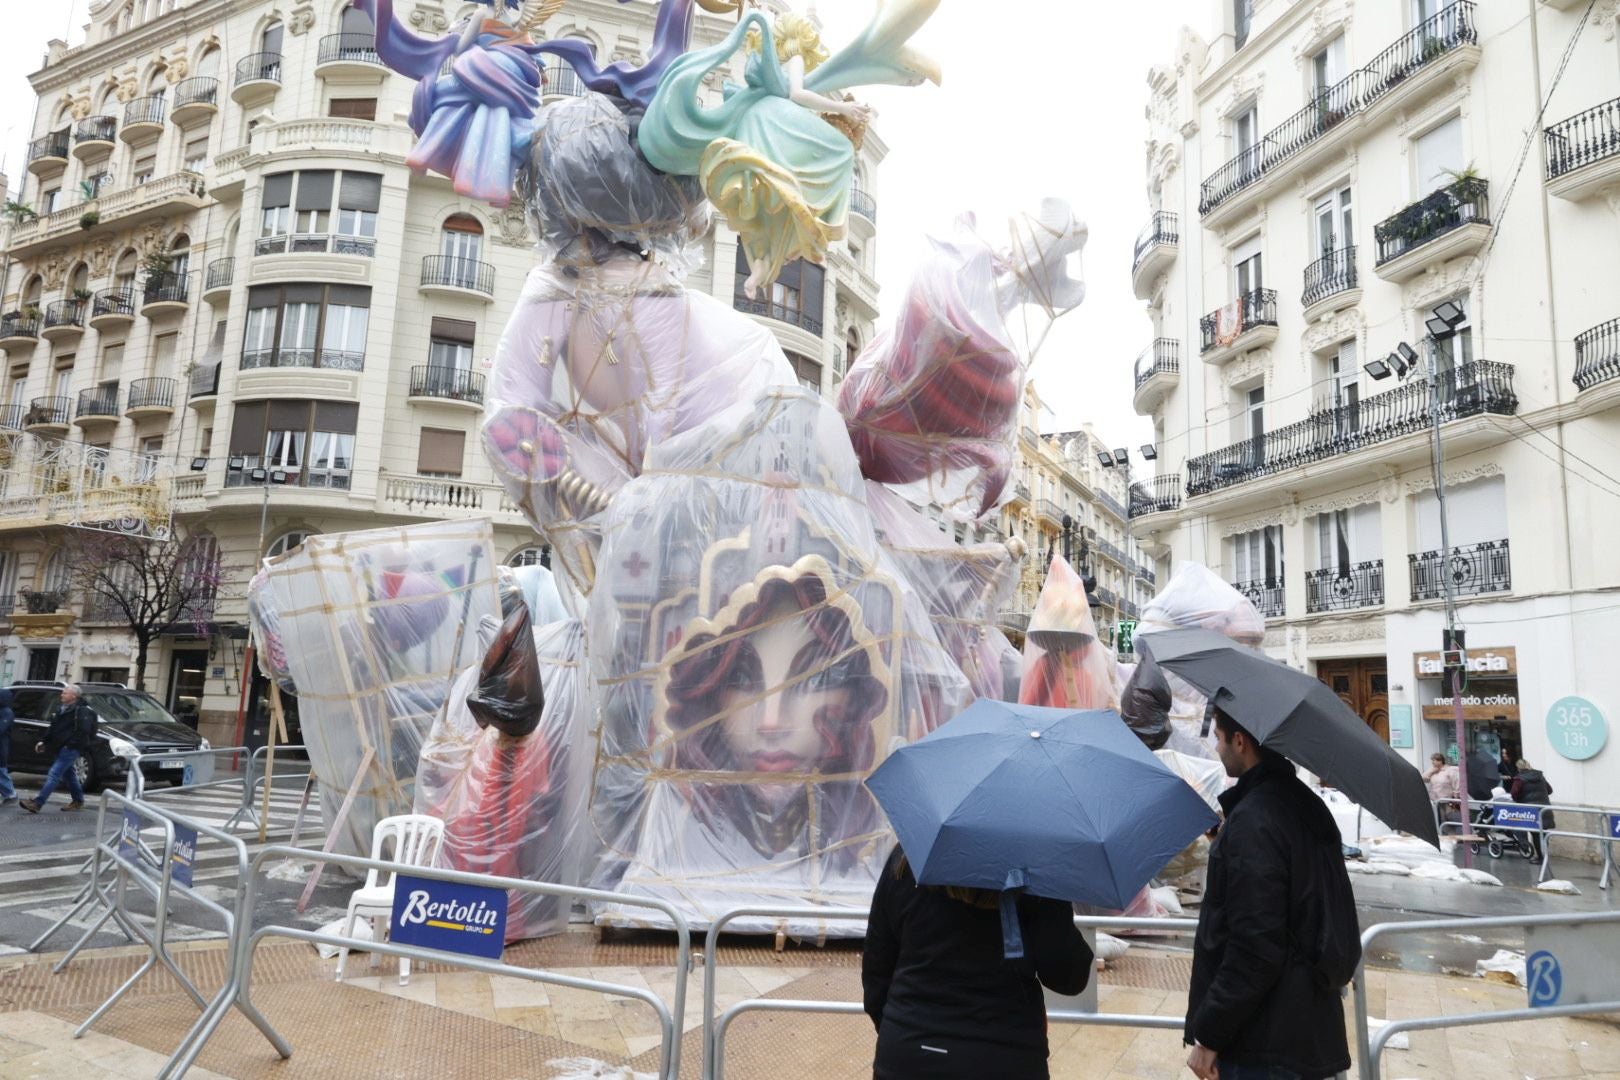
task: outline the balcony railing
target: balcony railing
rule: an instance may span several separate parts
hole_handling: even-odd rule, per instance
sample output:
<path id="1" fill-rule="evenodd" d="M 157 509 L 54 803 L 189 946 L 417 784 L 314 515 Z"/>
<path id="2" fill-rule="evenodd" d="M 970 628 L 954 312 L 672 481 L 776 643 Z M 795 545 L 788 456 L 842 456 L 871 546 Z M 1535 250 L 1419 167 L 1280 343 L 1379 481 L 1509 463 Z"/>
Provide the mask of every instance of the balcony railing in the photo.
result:
<path id="1" fill-rule="evenodd" d="M 193 106 L 218 106 L 219 79 L 204 76 L 188 79 L 178 84 L 175 89 L 174 104 L 176 110 Z"/>
<path id="2" fill-rule="evenodd" d="M 318 48 L 317 64 L 324 64 L 341 62 L 369 64 L 383 66 L 380 56 L 376 50 L 373 35 L 366 33 L 340 33 L 321 37 Z"/>
<path id="3" fill-rule="evenodd" d="M 1179 342 L 1172 339 L 1160 338 L 1140 354 L 1135 364 L 1135 388 L 1140 389 L 1149 379 L 1158 374 L 1175 374 L 1179 372 Z"/>
<path id="4" fill-rule="evenodd" d="M 484 399 L 485 378 L 484 374 L 466 369 L 437 365 L 420 365 L 411 368 L 410 396 L 435 398 L 481 404 Z"/>
<path id="5" fill-rule="evenodd" d="M 77 401 L 76 418 L 99 417 L 116 418 L 119 413 L 118 403 L 119 395 L 117 386 L 110 387 L 94 387 L 80 391 Z"/>
<path id="6" fill-rule="evenodd" d="M 1095 590 L 1096 597 L 1101 601 L 1104 606 L 1112 607 L 1117 606 L 1118 601 L 1116 595 L 1113 590 L 1105 586 L 1098 585 Z"/>
<path id="7" fill-rule="evenodd" d="M 852 188 L 850 192 L 850 211 L 863 217 L 868 221 L 876 225 L 876 199 L 868 193 L 858 188 Z"/>
<path id="8" fill-rule="evenodd" d="M 1233 588 L 1252 602 L 1262 616 L 1268 618 L 1281 618 L 1285 612 L 1285 586 L 1281 577 L 1245 582 L 1233 582 Z"/>
<path id="9" fill-rule="evenodd" d="M 543 74 L 543 94 L 580 97 L 588 93 L 588 89 L 577 73 L 566 63 L 548 63 Z"/>
<path id="10" fill-rule="evenodd" d="M 1374 234 L 1377 245 L 1377 265 L 1382 265 L 1470 223 L 1490 224 L 1487 180 L 1468 176 L 1434 192 L 1374 226 Z"/>
<path id="11" fill-rule="evenodd" d="M 1130 517 L 1135 518 L 1150 514 L 1177 510 L 1181 507 L 1182 495 L 1181 477 L 1179 473 L 1160 474 L 1148 480 L 1132 483 L 1130 490 Z"/>
<path id="12" fill-rule="evenodd" d="M 1305 419 L 1188 461 L 1187 495 L 1198 496 L 1427 429 L 1430 423 L 1430 392 L 1426 381 L 1417 381 L 1354 403 L 1320 409 Z M 1517 405 L 1511 365 L 1479 360 L 1441 374 L 1438 387 L 1438 411 L 1441 422 L 1483 414 L 1512 415 Z"/>
<path id="13" fill-rule="evenodd" d="M 139 379 L 131 383 L 128 393 L 127 409 L 131 411 L 141 409 L 174 408 L 176 380 L 165 377 Z"/>
<path id="14" fill-rule="evenodd" d="M 91 142 L 112 142 L 116 135 L 118 122 L 116 117 L 102 115 L 89 117 L 77 123 L 73 130 L 73 140 L 75 145 Z"/>
<path id="15" fill-rule="evenodd" d="M 1464 596 L 1510 591 L 1512 587 L 1509 540 L 1503 539 L 1453 547 L 1448 569 L 1441 552 L 1435 551 L 1409 555 L 1411 598 L 1414 602 L 1443 598 L 1448 574 L 1455 595 Z"/>
<path id="16" fill-rule="evenodd" d="M 1385 600 L 1383 559 L 1379 559 L 1340 567 L 1311 571 L 1306 574 L 1307 612 L 1313 614 L 1326 612 L 1382 606 Z"/>
<path id="17" fill-rule="evenodd" d="M 20 590 L 17 595 L 17 600 L 13 610 L 14 614 L 41 615 L 50 615 L 66 608 L 68 600 L 68 590 L 64 588 L 42 590 Z"/>
<path id="18" fill-rule="evenodd" d="M 37 397 L 31 400 L 23 422 L 25 427 L 39 425 L 66 426 L 69 422 L 72 403 L 68 396 L 57 396 Z"/>
<path id="19" fill-rule="evenodd" d="M 465 289 L 492 296 L 494 289 L 494 268 L 492 264 L 473 259 L 441 255 L 423 257 L 420 284 L 424 286 L 441 286 Z"/>
<path id="20" fill-rule="evenodd" d="M 375 256 L 376 238 L 341 234 L 309 233 L 305 234 L 283 234 L 259 238 L 255 244 L 255 255 L 298 253 L 328 253 L 369 257 Z"/>
<path id="21" fill-rule="evenodd" d="M 1035 508 L 1038 516 L 1044 518 L 1054 525 L 1060 525 L 1064 515 L 1059 505 L 1050 499 L 1040 498 L 1035 501 Z"/>
<path id="22" fill-rule="evenodd" d="M 216 363 L 193 368 L 189 376 L 189 398 L 197 398 L 217 395 L 221 365 Z"/>
<path id="23" fill-rule="evenodd" d="M 134 99 L 128 103 L 124 111 L 123 126 L 127 127 L 137 124 L 161 124 L 165 116 L 165 100 L 160 96 L 151 96 Z"/>
<path id="24" fill-rule="evenodd" d="M 163 303 L 187 303 L 189 291 L 187 275 L 171 272 L 149 273 L 142 286 L 143 304 Z"/>
<path id="25" fill-rule="evenodd" d="M 210 291 L 229 287 L 233 283 L 234 275 L 234 257 L 226 257 L 210 261 L 206 273 L 205 290 Z"/>
<path id="26" fill-rule="evenodd" d="M 1308 307 L 1330 297 L 1357 288 L 1356 251 L 1355 245 L 1349 245 L 1328 253 L 1305 268 L 1302 305 Z"/>
<path id="27" fill-rule="evenodd" d="M 1098 501 L 1120 519 L 1126 519 L 1128 516 L 1126 507 L 1117 499 L 1106 491 L 1097 490 L 1095 494 Z"/>
<path id="28" fill-rule="evenodd" d="M 235 85 L 258 81 L 281 82 L 282 58 L 280 53 L 262 52 L 248 55 L 238 62 L 235 68 Z"/>
<path id="29" fill-rule="evenodd" d="M 819 337 L 822 333 L 822 325 L 821 321 L 798 309 L 771 302 L 750 300 L 738 293 L 734 298 L 734 309 L 744 313 L 763 316 L 779 321 L 797 326 Z"/>
<path id="30" fill-rule="evenodd" d="M 84 324 L 87 302 L 76 298 L 53 302 L 45 310 L 43 328 L 47 330 L 70 327 L 82 327 Z"/>
<path id="31" fill-rule="evenodd" d="M 197 207 L 206 196 L 206 183 L 201 175 L 187 170 L 112 192 L 98 195 L 96 201 L 100 228 L 104 230 L 116 222 L 139 213 L 148 213 L 176 206 Z M 16 231 L 15 245 L 25 247 L 68 236 L 79 236 L 83 230 L 84 205 L 76 204 L 44 215 Z"/>
<path id="32" fill-rule="evenodd" d="M 70 143 L 68 129 L 64 129 L 33 140 L 28 146 L 27 163 L 32 163 L 37 160 L 59 158 L 64 159 L 68 156 Z"/>
<path id="33" fill-rule="evenodd" d="M 123 288 L 112 288 L 100 291 L 94 298 L 91 305 L 91 318 L 113 315 L 134 316 L 134 299 L 132 290 Z"/>
<path id="34" fill-rule="evenodd" d="M 1615 318 L 1590 329 L 1575 337 L 1576 364 L 1573 380 L 1580 391 L 1620 376 L 1620 318 Z"/>
<path id="35" fill-rule="evenodd" d="M 1309 104 L 1224 165 L 1201 184 L 1199 213 L 1206 214 L 1321 138 L 1340 123 L 1386 96 L 1414 73 L 1460 47 L 1478 43 L 1473 4 L 1470 0 L 1456 0 L 1393 43 L 1363 68 L 1353 72 L 1338 83 L 1319 92 Z"/>
<path id="36" fill-rule="evenodd" d="M 253 350 L 244 352 L 241 360 L 241 369 L 246 370 L 278 368 L 314 368 L 358 372 L 363 370 L 364 353 L 282 347 L 278 349 Z"/>
<path id="37" fill-rule="evenodd" d="M 1202 352 L 1207 353 L 1219 346 L 1229 345 L 1244 333 L 1257 326 L 1277 326 L 1276 293 L 1275 289 L 1258 289 L 1239 297 L 1233 304 L 1205 315 L 1200 321 L 1202 340 Z"/>
<path id="38" fill-rule="evenodd" d="M 1545 130 L 1548 179 L 1554 179 L 1584 166 L 1620 153 L 1620 99 L 1615 99 L 1584 111 Z"/>
<path id="39" fill-rule="evenodd" d="M 1145 256 L 1153 247 L 1160 245 L 1175 245 L 1179 243 L 1179 216 L 1173 213 L 1157 210 L 1137 238 L 1133 258 L 1133 274 Z"/>
<path id="40" fill-rule="evenodd" d="M 1098 551 L 1119 563 L 1127 562 L 1127 557 L 1119 547 L 1107 539 L 1099 538 L 1097 542 Z"/>
<path id="41" fill-rule="evenodd" d="M 28 338 L 37 339 L 40 328 L 40 316 L 22 312 L 12 312 L 0 317 L 0 339 L 17 338 Z"/>
<path id="42" fill-rule="evenodd" d="M 23 427 L 23 419 L 27 408 L 19 402 L 6 404 L 0 407 L 0 431 L 20 431 Z"/>

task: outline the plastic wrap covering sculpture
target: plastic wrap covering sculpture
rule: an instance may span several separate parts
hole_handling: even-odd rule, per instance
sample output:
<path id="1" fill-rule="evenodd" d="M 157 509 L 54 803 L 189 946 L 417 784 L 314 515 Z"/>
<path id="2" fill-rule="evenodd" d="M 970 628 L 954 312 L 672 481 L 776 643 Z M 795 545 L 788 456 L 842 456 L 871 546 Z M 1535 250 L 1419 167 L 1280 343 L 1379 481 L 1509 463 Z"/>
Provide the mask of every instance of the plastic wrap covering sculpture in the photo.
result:
<path id="1" fill-rule="evenodd" d="M 369 852 L 373 824 L 384 817 L 410 812 L 420 748 L 447 696 L 450 678 L 479 658 L 477 635 L 467 628 L 499 612 L 489 523 L 444 523 L 309 537 L 300 547 L 267 563 L 249 586 L 249 617 L 271 676 L 297 689 L 303 738 L 320 784 L 327 823 L 343 850 Z M 341 821 L 336 818 L 346 801 L 351 805 Z"/>
<path id="2" fill-rule="evenodd" d="M 954 520 L 973 520 L 991 511 L 1003 500 L 1017 455 L 1015 439 L 1027 365 L 1054 319 L 1081 303 L 1085 285 L 1067 267 L 1085 244 L 1086 230 L 1063 201 L 1048 199 L 1038 215 L 1024 215 L 1012 221 L 1009 247 L 996 252 L 973 232 L 971 216 L 961 219 L 953 237 L 931 239 L 931 252 L 914 275 L 895 324 L 874 339 L 851 368 L 840 390 L 839 409 L 847 419 L 865 476 L 895 486 L 914 503 L 939 506 Z M 1034 307 L 1046 322 L 1037 335 L 1021 320 L 1017 335 L 1007 320 L 1018 309 Z"/>
<path id="3" fill-rule="evenodd" d="M 1136 631 L 1137 635 L 1178 628 L 1205 628 L 1221 633 L 1243 644 L 1258 647 L 1265 636 L 1265 621 L 1253 604 L 1212 570 L 1201 564 L 1183 561 L 1158 595 L 1145 605 Z M 1161 671 L 1149 661 L 1139 662 L 1127 688 L 1126 703 L 1138 722 L 1146 720 L 1145 700 L 1129 690 L 1162 683 L 1168 688 L 1170 735 L 1166 744 L 1170 749 L 1194 756 L 1212 758 L 1215 751 L 1202 725 L 1207 698 L 1173 673 Z"/>
<path id="4" fill-rule="evenodd" d="M 1055 554 L 1025 635 L 1023 674 L 1017 699 L 1023 704 L 1070 709 L 1118 709 L 1109 650 L 1100 643 L 1082 579 L 1062 557 Z"/>
<path id="5" fill-rule="evenodd" d="M 442 864 L 463 871 L 557 883 L 579 883 L 591 770 L 586 701 L 583 691 L 584 636 L 581 623 L 569 619 L 532 630 L 528 609 L 520 606 L 492 636 L 483 663 L 460 674 L 452 688 L 447 709 L 438 717 L 422 749 L 414 810 L 445 820 Z M 508 942 L 562 932 L 568 919 L 568 902 L 529 893 L 512 893 L 508 916 Z M 487 715 L 512 718 L 511 723 L 484 720 Z"/>
<path id="6" fill-rule="evenodd" d="M 646 474 L 626 485 L 607 510 L 597 589 L 592 593 L 587 627 L 599 722 L 591 824 L 604 850 L 592 884 L 662 898 L 681 906 L 698 927 L 726 908 L 746 904 L 865 905 L 892 839 L 863 780 L 898 741 L 911 741 L 946 720 L 970 700 L 966 681 L 935 635 L 925 606 L 877 543 L 849 440 L 836 413 L 812 392 L 784 387 L 763 393 L 743 418 L 691 431 L 653 449 Z M 646 912 L 608 907 L 596 912 L 602 923 L 642 925 Z M 860 927 L 793 925 L 791 933 L 859 933 Z M 775 921 L 740 924 L 738 930 L 776 929 Z"/>
<path id="7" fill-rule="evenodd" d="M 941 642 L 968 680 L 975 697 L 1010 700 L 1016 698 L 1021 664 L 1018 652 L 994 623 L 998 613 L 1006 609 L 1018 580 L 1024 547 L 1020 540 L 962 545 L 885 486 L 868 481 L 866 491 L 879 541 L 923 598 Z"/>

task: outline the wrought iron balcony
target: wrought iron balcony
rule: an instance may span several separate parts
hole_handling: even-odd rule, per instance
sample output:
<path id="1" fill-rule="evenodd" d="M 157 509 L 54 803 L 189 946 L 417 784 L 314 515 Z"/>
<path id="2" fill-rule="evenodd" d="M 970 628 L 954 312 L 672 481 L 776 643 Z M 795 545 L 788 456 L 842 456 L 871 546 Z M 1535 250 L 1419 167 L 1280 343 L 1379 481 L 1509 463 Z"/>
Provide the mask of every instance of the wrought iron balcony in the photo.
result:
<path id="1" fill-rule="evenodd" d="M 51 427 L 65 427 L 69 422 L 71 410 L 71 399 L 65 396 L 33 397 L 23 420 L 24 427 L 44 426 Z"/>
<path id="2" fill-rule="evenodd" d="M 127 412 L 172 410 L 174 405 L 176 380 L 165 377 L 137 379 L 130 384 L 126 408 Z"/>
<path id="3" fill-rule="evenodd" d="M 178 84 L 175 89 L 173 114 L 178 119 L 184 112 L 202 109 L 217 108 L 218 102 L 219 79 L 204 76 L 188 79 Z"/>
<path id="4" fill-rule="evenodd" d="M 53 132 L 31 142 L 28 147 L 26 163 L 31 170 L 38 171 L 45 167 L 65 168 L 70 148 L 69 130 L 65 128 L 59 131 Z"/>
<path id="5" fill-rule="evenodd" d="M 421 270 L 420 286 L 424 288 L 444 288 L 468 290 L 488 296 L 493 296 L 495 270 L 492 264 L 478 260 L 451 256 L 436 255 L 424 257 Z"/>
<path id="6" fill-rule="evenodd" d="M 118 122 L 116 117 L 103 115 L 89 117 L 77 123 L 72 131 L 75 148 L 85 144 L 110 144 L 116 137 Z"/>
<path id="7" fill-rule="evenodd" d="M 376 241 L 374 237 L 339 234 L 317 233 L 300 233 L 296 234 L 281 234 L 258 239 L 255 244 L 255 255 L 326 253 L 367 257 L 374 257 L 376 248 Z"/>
<path id="8" fill-rule="evenodd" d="M 1358 288 L 1355 245 L 1348 245 L 1327 253 L 1323 257 L 1307 266 L 1304 272 L 1304 288 L 1302 296 L 1302 305 L 1307 308 L 1331 297 Z"/>
<path id="9" fill-rule="evenodd" d="M 42 328 L 49 338 L 51 330 L 78 330 L 83 328 L 88 305 L 86 301 L 76 298 L 72 298 L 51 303 L 45 310 Z"/>
<path id="10" fill-rule="evenodd" d="M 1439 551 L 1409 554 L 1411 597 L 1413 602 L 1443 598 L 1446 590 L 1445 579 L 1449 575 L 1455 596 L 1465 596 L 1510 591 L 1512 586 L 1509 540 L 1504 539 L 1460 546 L 1452 549 L 1449 570 Z"/>
<path id="11" fill-rule="evenodd" d="M 1620 154 L 1620 99 L 1615 99 L 1584 111 L 1545 129 L 1548 180 L 1555 179 L 1589 164 Z"/>
<path id="12" fill-rule="evenodd" d="M 27 408 L 21 403 L 10 403 L 0 407 L 0 431 L 21 431 L 23 427 L 23 419 Z"/>
<path id="13" fill-rule="evenodd" d="M 1035 507 L 1037 515 L 1055 526 L 1061 526 L 1063 513 L 1059 505 L 1050 499 L 1040 498 L 1035 501 Z"/>
<path id="14" fill-rule="evenodd" d="M 205 283 L 205 293 L 230 288 L 234 279 L 234 257 L 226 257 L 210 261 L 206 272 Z"/>
<path id="15" fill-rule="evenodd" d="M 1179 216 L 1173 213 L 1157 210 L 1137 238 L 1133 258 L 1133 274 L 1139 268 L 1148 252 L 1159 245 L 1168 245 L 1173 246 L 1179 244 Z"/>
<path id="16" fill-rule="evenodd" d="M 93 418 L 102 418 L 115 421 L 119 414 L 119 394 L 117 386 L 89 388 L 79 392 L 75 415 L 75 419 L 81 421 Z"/>
<path id="17" fill-rule="evenodd" d="M 240 366 L 244 370 L 251 370 L 271 368 L 315 368 L 356 372 L 363 371 L 364 353 L 346 352 L 324 349 L 283 347 L 278 349 L 268 349 L 247 351 L 243 353 Z"/>
<path id="18" fill-rule="evenodd" d="M 261 52 L 248 55 L 237 63 L 235 69 L 234 85 L 238 87 L 251 83 L 264 82 L 280 84 L 282 75 L 282 57 L 281 53 Z"/>
<path id="19" fill-rule="evenodd" d="M 41 318 L 39 314 L 25 311 L 8 313 L 0 317 L 0 342 L 9 341 L 38 340 Z"/>
<path id="20" fill-rule="evenodd" d="M 574 97 L 581 97 L 589 92 L 583 81 L 568 63 L 548 63 L 544 71 L 542 93 L 548 96 L 552 95 Z"/>
<path id="21" fill-rule="evenodd" d="M 68 591 L 65 587 L 45 590 L 18 590 L 16 604 L 12 611 L 16 614 L 39 615 L 49 615 L 65 609 L 68 601 Z"/>
<path id="22" fill-rule="evenodd" d="M 1307 612 L 1311 614 L 1382 606 L 1385 601 L 1383 559 L 1378 559 L 1340 567 L 1311 571 L 1306 574 Z"/>
<path id="23" fill-rule="evenodd" d="M 366 33 L 340 33 L 321 37 L 318 48 L 317 65 L 340 64 L 359 64 L 384 66 L 375 46 L 373 35 Z"/>
<path id="24" fill-rule="evenodd" d="M 466 369 L 437 365 L 418 365 L 411 368 L 410 396 L 432 398 L 482 404 L 484 400 L 485 376 L 481 373 Z"/>
<path id="25" fill-rule="evenodd" d="M 1319 410 L 1303 420 L 1189 460 L 1187 495 L 1202 495 L 1427 429 L 1430 423 L 1430 392 L 1426 381 L 1416 381 L 1357 402 Z M 1517 406 L 1511 365 L 1479 360 L 1442 374 L 1438 386 L 1438 410 L 1441 423 L 1482 414 L 1513 415 Z"/>
<path id="26" fill-rule="evenodd" d="M 126 132 L 133 126 L 146 125 L 162 125 L 166 114 L 166 106 L 164 98 L 160 96 L 150 96 L 133 99 L 125 107 L 123 119 L 123 127 Z"/>
<path id="27" fill-rule="evenodd" d="M 91 302 L 90 325 L 95 326 L 98 320 L 105 320 L 110 323 L 133 319 L 135 314 L 133 290 L 125 288 L 112 288 L 100 291 Z"/>
<path id="28" fill-rule="evenodd" d="M 1620 318 L 1615 318 L 1590 329 L 1575 337 L 1576 364 L 1573 380 L 1580 391 L 1620 376 Z"/>
<path id="29" fill-rule="evenodd" d="M 1182 493 L 1180 473 L 1168 473 L 1156 476 L 1148 480 L 1132 483 L 1130 490 L 1130 517 L 1134 519 L 1150 514 L 1175 511 L 1181 507 Z"/>
<path id="30" fill-rule="evenodd" d="M 1374 234 L 1377 245 L 1377 265 L 1382 265 L 1469 224 L 1490 225 L 1487 180 L 1469 177 L 1437 190 L 1374 226 Z"/>
<path id="31" fill-rule="evenodd" d="M 863 217 L 868 221 L 874 224 L 876 223 L 876 205 L 875 198 L 868 193 L 858 188 L 852 188 L 850 192 L 850 212 Z"/>
<path id="32" fill-rule="evenodd" d="M 1098 490 L 1095 494 L 1096 499 L 1116 516 L 1121 519 L 1127 519 L 1128 515 L 1126 507 L 1116 498 L 1106 491 Z"/>
<path id="33" fill-rule="evenodd" d="M 1200 321 L 1203 354 L 1230 344 L 1255 327 L 1277 325 L 1275 289 L 1258 289 L 1239 297 L 1234 305 L 1206 314 Z M 1236 322 L 1222 326 L 1223 311 L 1229 319 L 1235 315 Z"/>
<path id="34" fill-rule="evenodd" d="M 1147 349 L 1140 354 L 1135 365 L 1135 388 L 1139 390 L 1152 377 L 1159 374 L 1177 374 L 1179 370 L 1179 342 L 1171 339 L 1159 338 Z"/>
<path id="35" fill-rule="evenodd" d="M 189 295 L 189 284 L 187 276 L 170 271 L 156 273 L 148 273 L 142 288 L 143 307 L 155 305 L 187 304 Z"/>
<path id="36" fill-rule="evenodd" d="M 822 336 L 822 324 L 820 320 L 796 308 L 761 300 L 750 300 L 738 292 L 734 297 L 734 309 L 744 313 L 763 316 L 800 327 L 818 337 Z"/>
<path id="37" fill-rule="evenodd" d="M 193 399 L 217 395 L 221 365 L 217 363 L 193 368 L 189 376 L 189 397 Z"/>
<path id="38" fill-rule="evenodd" d="M 1201 184 L 1199 212 L 1207 214 L 1313 144 L 1344 121 L 1393 93 L 1413 74 L 1459 48 L 1479 42 L 1471 0 L 1457 0 L 1395 41 L 1363 68 L 1354 71 L 1333 86 L 1320 91 L 1310 103 L 1219 168 Z"/>
<path id="39" fill-rule="evenodd" d="M 1281 618 L 1285 612 L 1285 586 L 1281 576 L 1247 582 L 1234 582 L 1232 587 L 1252 603 L 1262 616 L 1268 618 Z"/>

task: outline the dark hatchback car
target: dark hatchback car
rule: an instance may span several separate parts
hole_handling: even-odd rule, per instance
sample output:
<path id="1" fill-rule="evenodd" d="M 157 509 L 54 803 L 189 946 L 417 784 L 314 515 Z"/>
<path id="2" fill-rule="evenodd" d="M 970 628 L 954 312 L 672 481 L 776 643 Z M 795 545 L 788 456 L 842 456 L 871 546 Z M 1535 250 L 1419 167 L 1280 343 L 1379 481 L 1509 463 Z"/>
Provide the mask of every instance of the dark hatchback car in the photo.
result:
<path id="1" fill-rule="evenodd" d="M 75 767 L 86 791 L 96 791 L 106 785 L 123 786 L 128 774 L 130 748 L 141 755 L 209 749 L 209 743 L 194 730 L 175 718 L 152 695 L 115 684 L 80 683 L 82 698 L 99 717 L 98 734 L 92 753 L 79 757 Z M 34 745 L 45 740 L 50 717 L 59 706 L 62 684 L 25 683 L 11 685 L 15 718 L 11 739 L 10 765 L 13 770 L 46 773 L 51 763 Z M 145 779 L 180 782 L 189 763 L 196 771 L 211 770 L 210 758 L 195 758 L 166 761 L 160 757 L 142 764 Z"/>

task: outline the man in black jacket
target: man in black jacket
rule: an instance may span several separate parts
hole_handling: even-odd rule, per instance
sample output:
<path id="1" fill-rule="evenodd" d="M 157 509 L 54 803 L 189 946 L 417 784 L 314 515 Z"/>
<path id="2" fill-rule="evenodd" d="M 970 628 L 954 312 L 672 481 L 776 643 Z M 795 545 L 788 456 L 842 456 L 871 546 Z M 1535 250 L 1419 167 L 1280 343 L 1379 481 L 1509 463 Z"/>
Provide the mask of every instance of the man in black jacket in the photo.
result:
<path id="1" fill-rule="evenodd" d="M 77 811 L 84 808 L 84 793 L 75 768 L 79 755 L 90 752 L 98 721 L 95 712 L 82 701 L 77 685 L 68 685 L 62 689 L 59 708 L 52 714 L 46 739 L 35 745 L 36 752 L 45 753 L 54 758 L 41 791 L 35 799 L 21 801 L 21 807 L 31 813 L 39 813 L 57 787 L 65 781 L 71 801 L 64 811 Z"/>
<path id="2" fill-rule="evenodd" d="M 1238 778 L 1237 784 L 1219 797 L 1226 817 L 1210 852 L 1206 891 L 1199 918 L 1184 1038 L 1192 1047 L 1187 1066 L 1203 1080 L 1320 1080 L 1349 1069 L 1350 1059 L 1339 986 L 1331 986 L 1302 946 L 1320 940 L 1323 909 L 1343 911 L 1350 886 L 1340 856 L 1340 835 L 1326 804 L 1297 778 L 1292 763 L 1264 747 L 1231 718 L 1216 710 L 1217 749 L 1228 774 Z"/>

